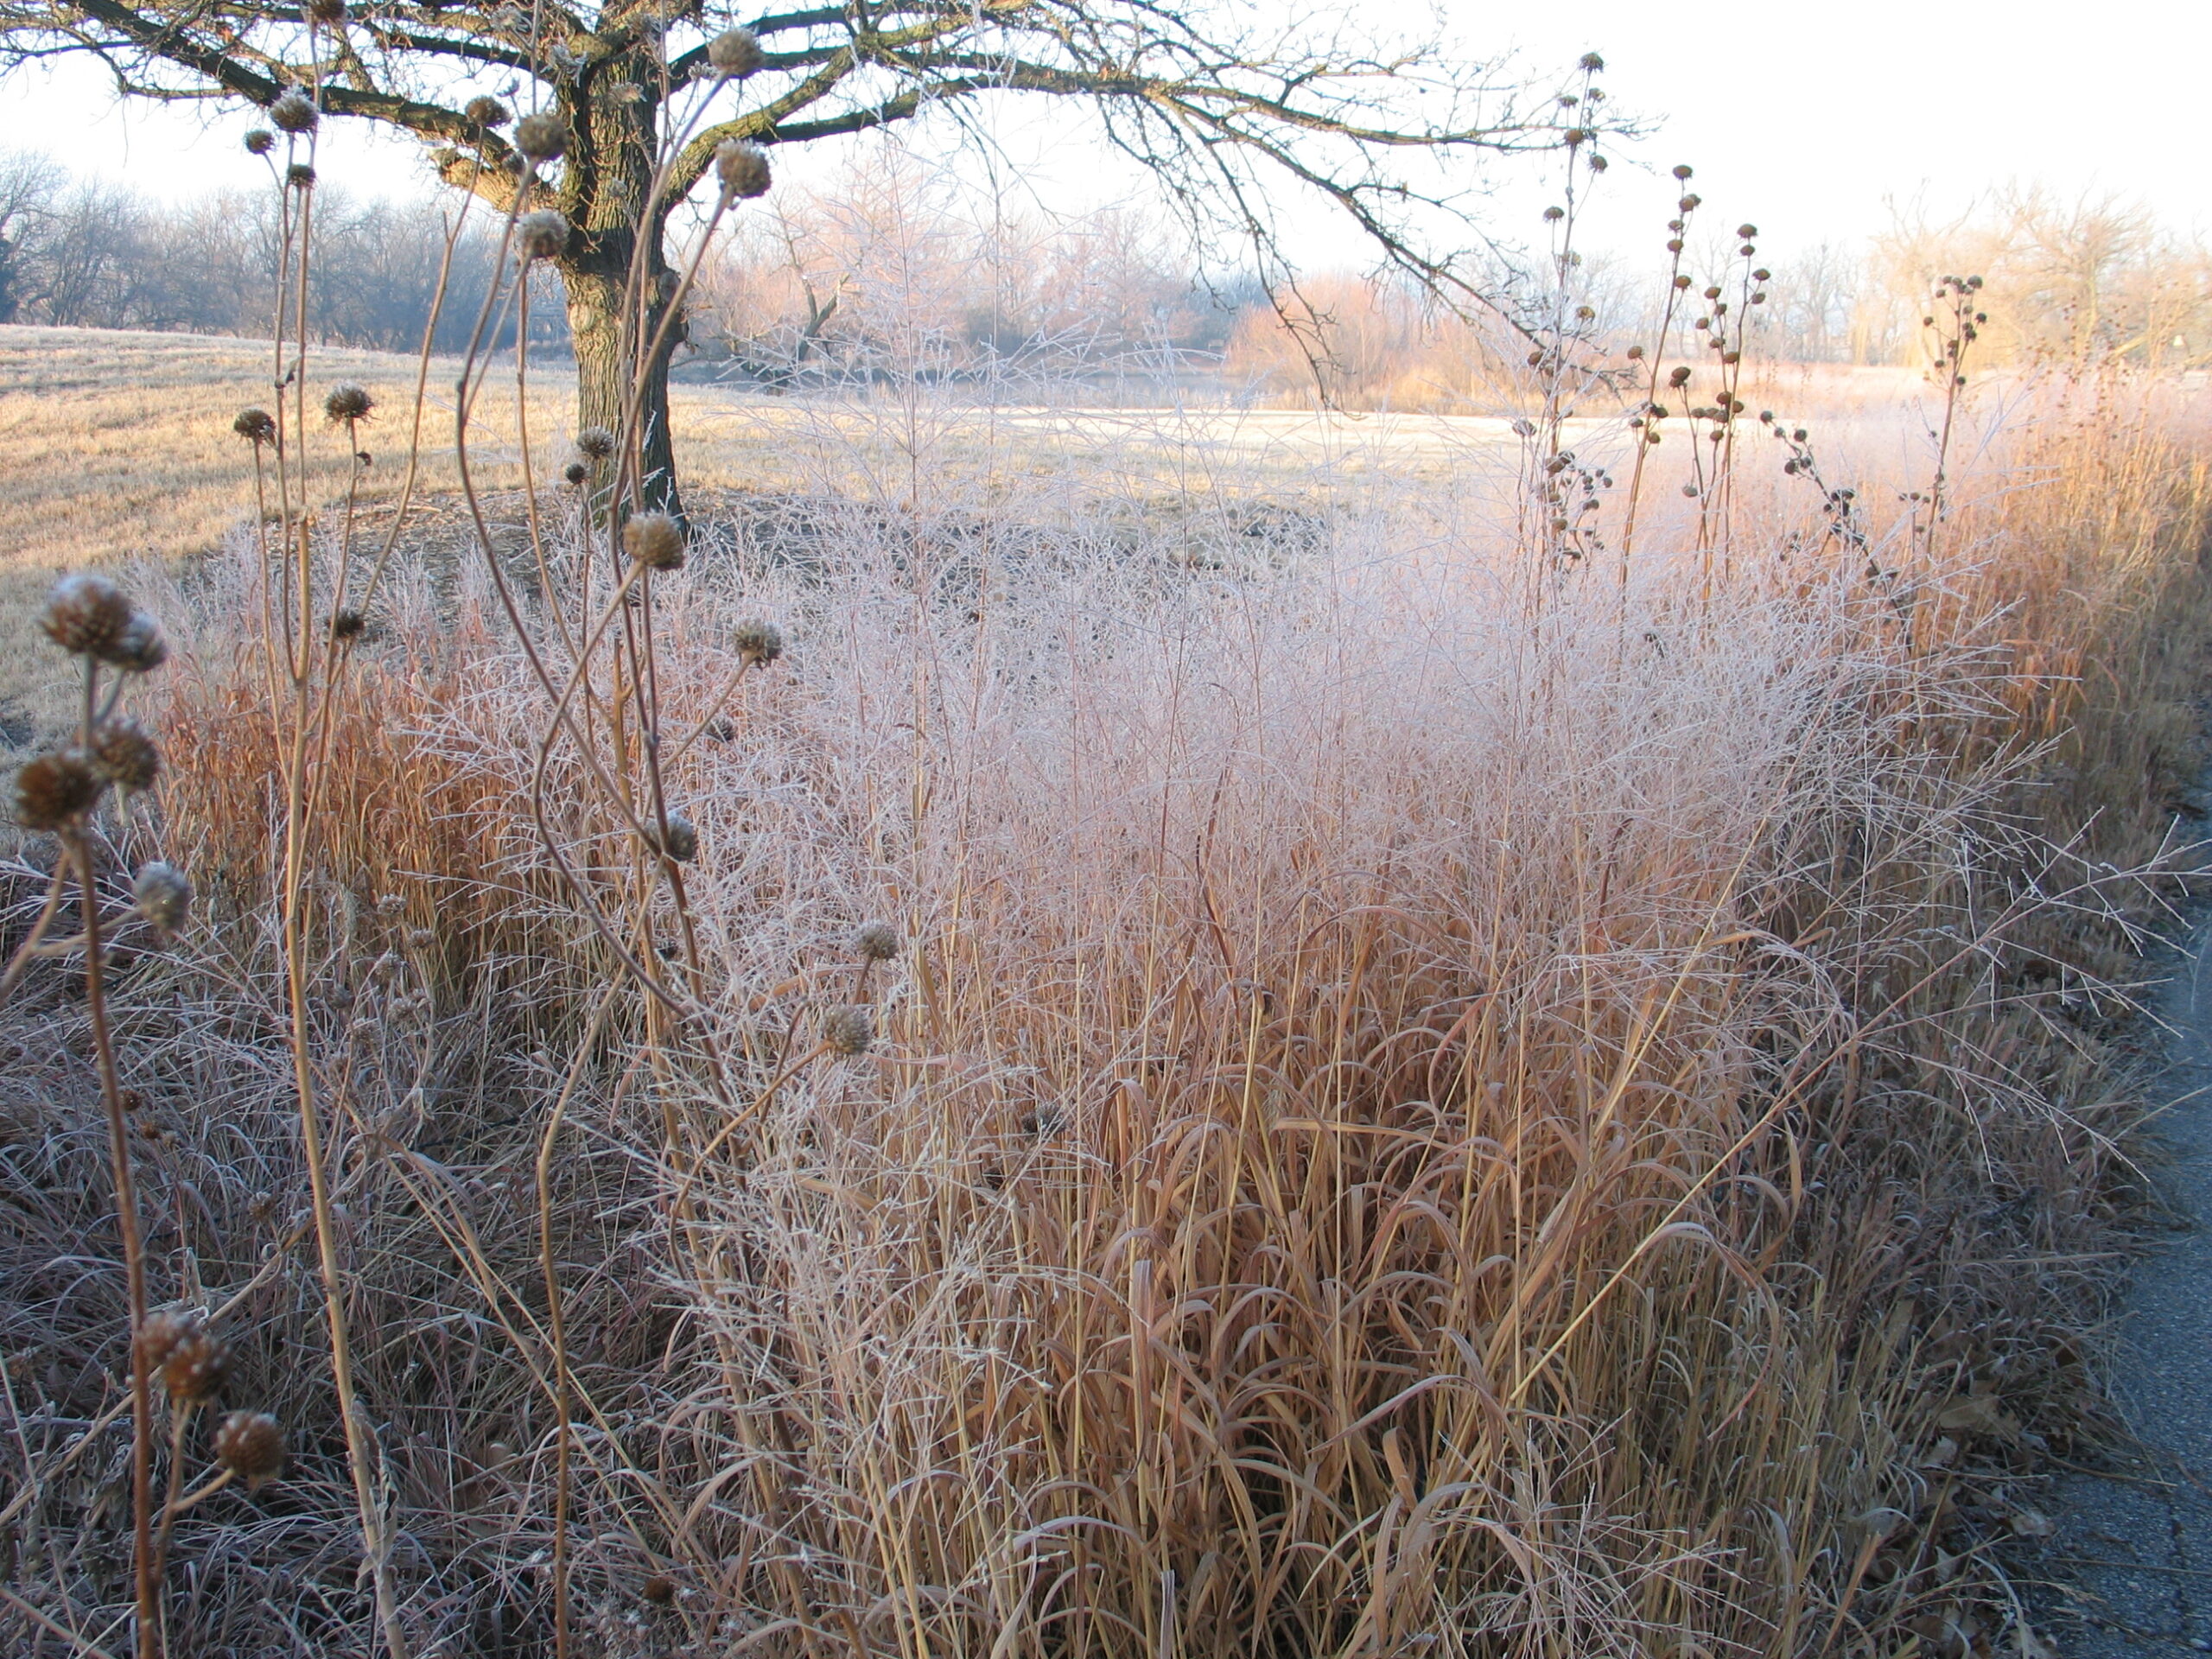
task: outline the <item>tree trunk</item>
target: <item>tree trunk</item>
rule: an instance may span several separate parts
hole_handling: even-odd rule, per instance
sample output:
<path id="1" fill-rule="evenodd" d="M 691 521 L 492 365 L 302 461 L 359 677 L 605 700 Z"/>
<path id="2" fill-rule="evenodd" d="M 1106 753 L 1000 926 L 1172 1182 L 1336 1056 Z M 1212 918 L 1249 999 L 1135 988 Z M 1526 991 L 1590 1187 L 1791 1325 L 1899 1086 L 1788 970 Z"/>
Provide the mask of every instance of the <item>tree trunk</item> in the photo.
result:
<path id="1" fill-rule="evenodd" d="M 680 319 L 658 352 L 640 361 L 667 317 L 666 296 L 675 285 L 661 252 L 658 226 L 654 226 L 645 270 L 650 299 L 642 314 L 642 337 L 626 338 L 624 300 L 635 232 L 607 232 L 593 238 L 580 253 L 560 262 L 578 375 L 577 427 L 599 426 L 614 433 L 626 448 L 631 441 L 629 404 L 636 397 L 640 495 L 645 505 L 681 515 L 671 437 L 668 369 L 674 348 L 683 336 Z"/>

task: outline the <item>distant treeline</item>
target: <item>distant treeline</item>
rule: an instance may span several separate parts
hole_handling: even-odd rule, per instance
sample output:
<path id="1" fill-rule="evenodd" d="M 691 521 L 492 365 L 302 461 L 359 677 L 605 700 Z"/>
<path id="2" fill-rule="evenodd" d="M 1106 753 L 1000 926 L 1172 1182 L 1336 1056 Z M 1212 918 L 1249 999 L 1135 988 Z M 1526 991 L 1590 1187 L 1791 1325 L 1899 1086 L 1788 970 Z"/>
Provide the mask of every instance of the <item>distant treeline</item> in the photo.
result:
<path id="1" fill-rule="evenodd" d="M 109 183 L 76 181 L 43 156 L 0 156 L 0 321 L 256 336 L 271 329 L 278 229 L 275 191 L 225 192 L 180 201 L 159 200 Z M 315 260 L 309 300 L 309 327 L 323 341 L 372 349 L 418 350 L 432 308 L 447 248 L 449 202 L 360 200 L 325 185 L 315 194 Z M 465 346 L 489 284 L 498 223 L 480 208 L 455 239 L 436 345 L 448 351 Z M 568 330 L 556 285 L 550 281 L 532 302 L 531 334 L 538 342 L 565 346 Z"/>

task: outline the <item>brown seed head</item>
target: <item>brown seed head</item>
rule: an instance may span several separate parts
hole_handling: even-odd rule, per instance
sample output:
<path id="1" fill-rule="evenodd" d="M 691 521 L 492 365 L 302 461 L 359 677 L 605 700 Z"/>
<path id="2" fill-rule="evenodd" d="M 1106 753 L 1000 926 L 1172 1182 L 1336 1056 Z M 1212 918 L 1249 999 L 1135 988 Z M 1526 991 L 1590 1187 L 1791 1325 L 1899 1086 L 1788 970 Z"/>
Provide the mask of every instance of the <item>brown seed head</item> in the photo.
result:
<path id="1" fill-rule="evenodd" d="M 617 442 L 614 434 L 604 426 L 586 426 L 576 433 L 575 439 L 576 448 L 584 456 L 595 461 L 607 460 L 613 454 Z"/>
<path id="2" fill-rule="evenodd" d="M 273 149 L 276 142 L 274 134 L 267 130 L 256 128 L 245 134 L 244 141 L 245 147 L 250 154 L 258 156 L 269 154 Z"/>
<path id="3" fill-rule="evenodd" d="M 134 614 L 129 601 L 113 583 L 97 575 L 79 572 L 63 576 L 51 590 L 41 620 L 41 627 L 49 639 L 69 653 L 103 657 L 112 649 L 129 626 Z"/>
<path id="4" fill-rule="evenodd" d="M 1691 371 L 1686 366 L 1677 366 L 1670 373 L 1670 385 L 1679 387 L 1688 384 L 1691 377 Z"/>
<path id="5" fill-rule="evenodd" d="M 728 78 L 744 79 L 759 71 L 765 60 L 758 39 L 749 29 L 732 28 L 715 36 L 707 45 L 709 62 L 717 73 Z"/>
<path id="6" fill-rule="evenodd" d="M 238 435 L 257 445 L 276 441 L 277 430 L 274 419 L 266 410 L 254 407 L 244 410 L 234 419 L 233 430 Z"/>
<path id="7" fill-rule="evenodd" d="M 1580 60 L 1579 67 L 1586 73 L 1601 73 L 1606 67 L 1600 54 L 1593 51 L 1585 54 Z"/>
<path id="8" fill-rule="evenodd" d="M 773 623 L 760 619 L 748 619 L 739 623 L 734 633 L 733 642 L 742 661 L 758 666 L 765 666 L 778 659 L 783 652 L 785 641 L 779 629 Z"/>
<path id="9" fill-rule="evenodd" d="M 590 471 L 589 467 L 582 461 L 570 462 L 564 469 L 563 476 L 568 483 L 573 486 L 582 486 L 588 480 Z"/>
<path id="10" fill-rule="evenodd" d="M 316 182 L 317 175 L 315 170 L 312 166 L 303 162 L 296 162 L 288 167 L 286 173 L 286 180 L 289 186 L 303 190 L 310 188 Z"/>
<path id="11" fill-rule="evenodd" d="M 556 257 L 567 248 L 571 228 L 564 215 L 553 209 L 539 209 L 523 215 L 518 222 L 516 234 L 518 256 L 524 263 Z"/>
<path id="12" fill-rule="evenodd" d="M 136 721 L 120 717 L 104 722 L 94 733 L 90 755 L 95 772 L 106 781 L 130 790 L 146 790 L 157 779 L 161 767 L 161 753 L 152 736 Z"/>
<path id="13" fill-rule="evenodd" d="M 160 667 L 167 660 L 168 647 L 158 623 L 145 612 L 135 613 L 123 633 L 111 650 L 102 655 L 102 659 L 115 667 L 131 673 L 146 673 Z"/>
<path id="14" fill-rule="evenodd" d="M 95 807 L 105 786 L 83 756 L 73 750 L 36 756 L 18 768 L 15 781 L 15 812 L 17 822 L 26 830 L 52 831 L 71 824 Z"/>
<path id="15" fill-rule="evenodd" d="M 515 127 L 514 140 L 517 149 L 530 161 L 541 162 L 559 157 L 564 152 L 567 135 L 564 125 L 557 115 L 548 112 L 539 112 L 521 118 Z"/>
<path id="16" fill-rule="evenodd" d="M 227 1376 L 232 1362 L 228 1345 L 196 1319 L 188 1321 L 169 1348 L 161 1366 L 162 1382 L 173 1399 L 181 1402 L 203 1403 L 218 1393 Z"/>
<path id="17" fill-rule="evenodd" d="M 300 89 L 293 88 L 282 94 L 269 106 L 269 117 L 274 126 L 289 134 L 297 135 L 313 130 L 318 123 L 319 114 L 312 99 Z"/>
<path id="18" fill-rule="evenodd" d="M 335 639 L 342 641 L 357 639 L 365 632 L 367 620 L 362 612 L 351 607 L 340 608 L 334 613 L 330 626 L 331 635 Z"/>
<path id="19" fill-rule="evenodd" d="M 716 173 L 724 194 L 733 198 L 756 198 L 766 193 L 772 181 L 771 168 L 766 155 L 758 146 L 738 140 L 727 140 L 718 145 L 715 154 Z"/>
<path id="20" fill-rule="evenodd" d="M 666 815 L 665 834 L 658 837 L 659 849 L 675 862 L 688 863 L 696 860 L 698 849 L 698 836 L 696 827 L 687 817 L 679 811 L 671 810 Z"/>
<path id="21" fill-rule="evenodd" d="M 469 99 L 463 108 L 464 118 L 474 126 L 487 130 L 501 127 L 512 118 L 506 106 L 498 99 L 487 96 L 479 96 Z"/>
<path id="22" fill-rule="evenodd" d="M 1630 360 L 1641 360 L 1646 353 L 1642 345 L 1632 345 L 1627 348 L 1625 355 Z"/>
<path id="23" fill-rule="evenodd" d="M 213 1454 L 228 1471 L 246 1482 L 250 1491 L 280 1476 L 286 1461 L 285 1436 L 276 1419 L 266 1413 L 241 1411 L 228 1414 L 217 1427 L 213 1442 Z"/>
<path id="24" fill-rule="evenodd" d="M 367 419 L 375 404 L 372 394 L 357 384 L 345 383 L 334 388 L 327 397 L 324 407 L 327 419 L 334 423 L 355 423 Z"/>
<path id="25" fill-rule="evenodd" d="M 197 1316 L 165 1311 L 149 1314 L 140 1329 L 137 1344 L 149 1373 L 159 1374 L 178 1344 L 198 1324 Z"/>
<path id="26" fill-rule="evenodd" d="M 142 915 L 167 932 L 180 930 L 188 918 L 194 896 L 192 883 L 183 871 L 169 862 L 157 861 L 148 863 L 140 869 L 134 881 L 134 899 Z"/>
<path id="27" fill-rule="evenodd" d="M 901 948 L 900 938 L 896 929 L 885 922 L 876 921 L 863 925 L 856 931 L 854 939 L 854 949 L 865 962 L 874 963 L 888 961 L 897 957 Z"/>
<path id="28" fill-rule="evenodd" d="M 1687 181 L 1692 176 L 1694 169 L 1687 164 L 1679 164 L 1672 168 L 1672 175 L 1677 181 Z"/>
<path id="29" fill-rule="evenodd" d="M 347 17 L 345 0 L 308 0 L 304 9 L 309 20 L 317 24 L 327 27 L 336 27 L 343 24 Z"/>
<path id="30" fill-rule="evenodd" d="M 683 531 L 670 515 L 658 512 L 634 514 L 624 525 L 622 537 L 624 547 L 632 559 L 650 569 L 663 571 L 681 568 L 686 558 Z"/>
<path id="31" fill-rule="evenodd" d="M 855 1006 L 834 1009 L 823 1014 L 822 1024 L 823 1042 L 835 1054 L 849 1057 L 865 1053 L 874 1041 L 874 1020 L 867 1008 Z"/>
<path id="32" fill-rule="evenodd" d="M 665 1574 L 654 1574 L 645 1580 L 640 1591 L 645 1600 L 656 1605 L 667 1605 L 674 1600 L 677 1589 L 675 1580 Z"/>

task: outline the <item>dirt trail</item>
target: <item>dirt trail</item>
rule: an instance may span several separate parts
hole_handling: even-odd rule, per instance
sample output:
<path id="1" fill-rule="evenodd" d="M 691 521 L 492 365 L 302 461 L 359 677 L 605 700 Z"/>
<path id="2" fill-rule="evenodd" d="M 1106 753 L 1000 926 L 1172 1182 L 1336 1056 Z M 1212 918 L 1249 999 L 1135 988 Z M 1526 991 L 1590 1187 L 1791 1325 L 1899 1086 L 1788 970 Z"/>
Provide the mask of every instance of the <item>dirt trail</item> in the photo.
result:
<path id="1" fill-rule="evenodd" d="M 2120 1406 L 2141 1446 L 2106 1477 L 2073 1477 L 2055 1493 L 2061 1522 L 2048 1556 L 2052 1578 L 2071 1581 L 2066 1594 L 2048 1596 L 2049 1632 L 2064 1659 L 2096 1659 L 2182 1651 L 2212 1652 L 2212 918 L 2206 918 L 2178 954 L 2158 1009 L 2173 1032 L 2160 1093 L 2173 1103 L 2157 1127 L 2171 1160 L 2157 1172 L 2160 1189 L 2180 1228 L 2139 1264 L 2113 1356 Z"/>

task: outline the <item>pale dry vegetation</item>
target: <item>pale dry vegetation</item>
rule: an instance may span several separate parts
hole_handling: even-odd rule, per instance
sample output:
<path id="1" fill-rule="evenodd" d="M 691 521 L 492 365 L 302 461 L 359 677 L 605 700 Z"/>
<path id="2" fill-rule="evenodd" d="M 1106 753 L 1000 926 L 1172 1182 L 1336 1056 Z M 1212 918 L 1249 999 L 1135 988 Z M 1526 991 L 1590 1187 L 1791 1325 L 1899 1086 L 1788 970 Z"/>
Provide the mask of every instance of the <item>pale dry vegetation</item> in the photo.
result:
<path id="1" fill-rule="evenodd" d="M 2204 410 L 2127 368 L 2013 382 L 2002 399 L 1748 368 L 1724 296 L 1758 285 L 1748 226 L 1730 288 L 1634 358 L 1603 354 L 1567 280 L 1497 423 L 1059 409 L 936 376 L 927 327 L 854 395 L 744 404 L 684 398 L 689 519 L 650 510 L 635 427 L 507 448 L 489 353 L 429 372 L 486 398 L 463 454 L 429 449 L 411 523 L 391 511 L 408 376 L 299 342 L 192 384 L 191 351 L 81 375 L 79 407 L 165 442 L 180 540 L 257 499 L 204 558 L 130 569 L 168 658 L 49 615 L 84 750 L 113 747 L 112 685 L 166 758 L 153 790 L 67 796 L 70 734 L 17 786 L 25 834 L 0 872 L 12 979 L 0 1017 L 5 1631 L 27 1653 L 878 1656 L 1976 1655 L 2037 1649 L 1996 1545 L 2037 1530 L 2036 1482 L 2098 1444 L 2097 1330 L 2125 1255 L 2133 1111 L 2116 1064 L 2140 938 L 2184 893 L 2179 830 L 2208 632 Z M 1939 361 L 1969 352 L 1980 285 L 1947 278 Z M 173 882 L 123 877 L 159 851 L 199 888 L 183 927 Z"/>

